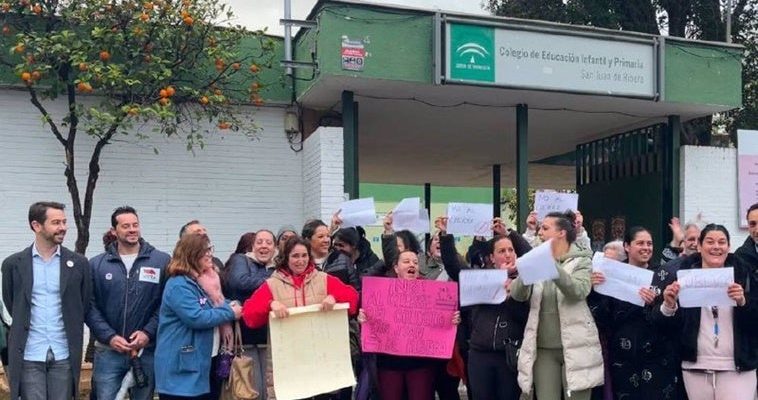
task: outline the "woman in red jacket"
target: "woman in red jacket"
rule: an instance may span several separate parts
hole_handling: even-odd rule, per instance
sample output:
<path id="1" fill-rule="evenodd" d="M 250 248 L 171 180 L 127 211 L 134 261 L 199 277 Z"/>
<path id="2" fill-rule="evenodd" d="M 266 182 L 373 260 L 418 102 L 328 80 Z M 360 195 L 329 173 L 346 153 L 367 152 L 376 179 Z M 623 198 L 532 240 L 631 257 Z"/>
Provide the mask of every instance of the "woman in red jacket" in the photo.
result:
<path id="1" fill-rule="evenodd" d="M 269 312 L 273 311 L 277 318 L 288 317 L 288 308 L 317 304 L 321 304 L 323 310 L 331 310 L 336 303 L 349 303 L 348 315 L 355 315 L 357 311 L 358 297 L 357 291 L 352 287 L 343 283 L 337 278 L 317 270 L 310 261 L 310 245 L 304 240 L 298 237 L 293 237 L 285 245 L 275 271 L 253 294 L 245 303 L 243 309 L 243 320 L 251 328 L 258 328 L 267 324 Z"/>

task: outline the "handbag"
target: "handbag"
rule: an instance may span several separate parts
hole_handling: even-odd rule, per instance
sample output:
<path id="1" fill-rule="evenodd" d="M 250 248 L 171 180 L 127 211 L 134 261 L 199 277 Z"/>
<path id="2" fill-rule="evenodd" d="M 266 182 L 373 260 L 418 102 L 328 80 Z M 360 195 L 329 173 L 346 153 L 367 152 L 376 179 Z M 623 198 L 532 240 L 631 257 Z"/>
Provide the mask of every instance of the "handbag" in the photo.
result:
<path id="1" fill-rule="evenodd" d="M 231 371 L 231 367 L 234 356 L 233 349 L 227 349 L 223 346 L 217 355 L 216 360 L 215 377 L 220 381 L 225 381 L 229 378 Z"/>
<path id="2" fill-rule="evenodd" d="M 254 363 L 252 357 L 243 354 L 243 349 L 240 324 L 237 320 L 234 327 L 234 356 L 231 362 L 231 367 L 228 384 L 228 389 L 235 400 L 256 400 L 260 397 L 260 393 L 256 389 L 257 385 L 253 377 L 253 373 Z"/>

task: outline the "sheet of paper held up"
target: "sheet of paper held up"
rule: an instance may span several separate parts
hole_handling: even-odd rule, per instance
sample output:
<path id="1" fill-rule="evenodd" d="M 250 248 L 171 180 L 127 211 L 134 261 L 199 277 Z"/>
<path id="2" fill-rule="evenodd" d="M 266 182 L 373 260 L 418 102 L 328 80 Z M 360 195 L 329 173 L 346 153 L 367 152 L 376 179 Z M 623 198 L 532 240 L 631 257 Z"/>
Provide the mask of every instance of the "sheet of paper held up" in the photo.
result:
<path id="1" fill-rule="evenodd" d="M 493 208 L 491 204 L 461 203 L 449 203 L 447 210 L 448 223 L 447 224 L 447 233 L 466 236 L 479 236 L 492 237 L 492 232 L 491 228 L 493 217 Z"/>
<path id="2" fill-rule="evenodd" d="M 397 206 L 393 209 L 393 228 L 395 231 L 404 230 L 408 230 L 417 234 L 430 232 L 429 223 L 429 217 L 426 209 L 420 208 L 420 197 L 406 198 L 400 201 Z"/>
<path id="3" fill-rule="evenodd" d="M 699 307 L 722 306 L 736 306 L 735 301 L 729 298 L 727 292 L 729 285 L 734 282 L 734 269 L 730 267 L 728 268 L 713 268 L 682 270 L 677 271 L 677 280 L 680 284 L 679 301 L 679 305 L 684 308 Z"/>
<path id="4" fill-rule="evenodd" d="M 602 272 L 605 278 L 605 282 L 594 287 L 595 292 L 640 306 L 644 306 L 644 300 L 640 297 L 639 290 L 650 286 L 653 278 L 654 272 L 644 268 L 637 267 L 611 259 L 604 257 L 602 253 L 596 253 L 592 260 L 593 267 L 593 271 Z"/>
<path id="5" fill-rule="evenodd" d="M 516 264 L 520 277 L 523 283 L 529 285 L 543 281 L 556 279 L 559 275 L 556 262 L 552 255 L 551 244 L 552 240 L 548 240 L 530 251 L 523 256 L 517 259 Z"/>
<path id="6" fill-rule="evenodd" d="M 537 214 L 537 218 L 541 221 L 549 212 L 564 212 L 567 210 L 577 211 L 578 207 L 578 194 L 574 193 L 566 193 L 543 190 L 538 190 L 535 194 L 534 207 Z"/>
<path id="7" fill-rule="evenodd" d="M 478 304 L 499 304 L 505 301 L 507 296 L 504 284 L 508 278 L 508 273 L 506 270 L 494 269 L 468 269 L 460 271 L 459 287 L 460 293 L 460 307 Z"/>
<path id="8" fill-rule="evenodd" d="M 342 228 L 346 228 L 360 226 L 364 226 L 376 223 L 376 211 L 373 197 L 371 198 L 364 198 L 351 200 L 343 202 L 340 206 L 340 213 L 339 215 L 342 220 Z"/>

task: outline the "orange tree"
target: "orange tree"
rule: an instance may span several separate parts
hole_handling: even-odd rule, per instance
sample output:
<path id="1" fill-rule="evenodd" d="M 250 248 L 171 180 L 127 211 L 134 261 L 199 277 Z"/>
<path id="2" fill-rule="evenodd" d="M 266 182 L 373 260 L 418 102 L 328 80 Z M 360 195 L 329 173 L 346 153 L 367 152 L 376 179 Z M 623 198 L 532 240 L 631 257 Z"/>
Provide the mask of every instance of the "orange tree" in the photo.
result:
<path id="1" fill-rule="evenodd" d="M 228 25 L 234 14 L 218 0 L 0 0 L 0 42 L 9 52 L 0 52 L 0 70 L 12 70 L 19 85 L 27 90 L 31 102 L 63 149 L 66 183 L 73 205 L 73 214 L 78 233 L 76 251 L 84 254 L 88 244 L 94 193 L 99 176 L 101 155 L 104 147 L 112 143 L 115 135 L 126 134 L 145 139 L 150 133 L 141 132 L 137 127 L 154 126 L 153 134 L 177 136 L 186 141 L 188 150 L 203 146 L 203 135 L 213 131 L 230 129 L 249 135 L 254 135 L 255 128 L 251 115 L 239 112 L 238 103 L 261 105 L 259 74 L 262 68 L 271 67 L 275 43 L 261 32 L 247 32 L 241 27 Z M 89 156 L 88 171 L 83 197 L 78 184 L 76 172 L 75 141 L 82 131 L 96 142 Z M 66 114 L 57 118 L 48 111 L 51 101 L 58 98 L 68 105 Z"/>

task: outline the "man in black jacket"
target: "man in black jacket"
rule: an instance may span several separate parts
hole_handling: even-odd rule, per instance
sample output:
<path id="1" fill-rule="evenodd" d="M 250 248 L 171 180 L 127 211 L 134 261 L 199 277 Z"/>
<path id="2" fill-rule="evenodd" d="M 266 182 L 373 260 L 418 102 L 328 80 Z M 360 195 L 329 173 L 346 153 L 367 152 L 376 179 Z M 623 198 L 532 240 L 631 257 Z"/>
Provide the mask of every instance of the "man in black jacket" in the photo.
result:
<path id="1" fill-rule="evenodd" d="M 84 318 L 90 306 L 91 286 L 90 270 L 87 259 L 62 246 L 67 229 L 63 204 L 51 202 L 36 202 L 29 209 L 29 224 L 35 235 L 35 241 L 30 247 L 5 259 L 2 264 L 2 286 L 3 300 L 13 320 L 10 331 L 8 347 L 9 359 L 8 372 L 12 399 L 44 400 L 49 399 L 70 400 L 77 393 L 82 359 Z"/>

